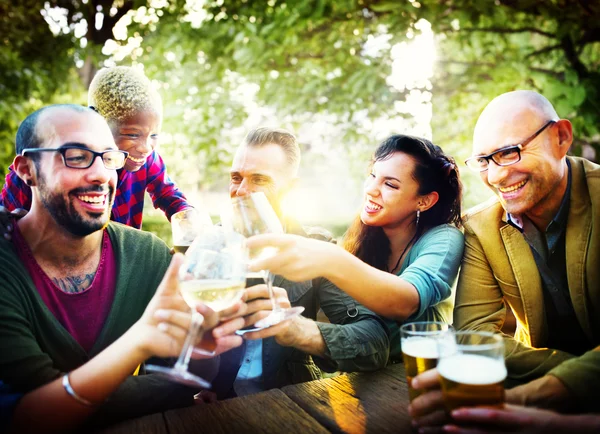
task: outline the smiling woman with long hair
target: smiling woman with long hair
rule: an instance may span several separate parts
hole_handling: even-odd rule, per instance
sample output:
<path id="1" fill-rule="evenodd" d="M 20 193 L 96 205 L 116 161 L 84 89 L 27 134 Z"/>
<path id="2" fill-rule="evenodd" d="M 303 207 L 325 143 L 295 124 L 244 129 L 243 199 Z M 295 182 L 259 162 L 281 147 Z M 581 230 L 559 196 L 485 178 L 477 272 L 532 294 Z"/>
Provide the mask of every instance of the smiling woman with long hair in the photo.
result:
<path id="1" fill-rule="evenodd" d="M 251 248 L 272 245 L 280 249 L 276 256 L 254 262 L 251 269 L 266 269 L 292 280 L 303 280 L 323 276 L 371 310 L 400 324 L 408 320 L 436 320 L 451 323 L 453 303 L 452 289 L 458 273 L 464 246 L 464 237 L 459 229 L 461 225 L 461 184 L 458 170 L 452 158 L 444 154 L 440 148 L 425 139 L 403 135 L 394 135 L 382 142 L 375 152 L 364 187 L 364 200 L 361 211 L 345 235 L 344 249 L 332 244 L 286 235 L 262 235 L 251 238 L 248 243 Z M 396 330 L 392 330 L 392 356 L 399 351 L 399 338 Z"/>

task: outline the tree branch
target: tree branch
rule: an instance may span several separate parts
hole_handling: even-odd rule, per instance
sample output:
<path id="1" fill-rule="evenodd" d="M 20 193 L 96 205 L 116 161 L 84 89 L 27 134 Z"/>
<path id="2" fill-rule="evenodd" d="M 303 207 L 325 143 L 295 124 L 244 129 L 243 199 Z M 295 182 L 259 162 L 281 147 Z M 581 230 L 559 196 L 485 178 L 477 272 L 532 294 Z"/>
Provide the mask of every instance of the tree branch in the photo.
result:
<path id="1" fill-rule="evenodd" d="M 534 51 L 526 55 L 526 58 L 529 58 L 537 56 L 553 51 L 557 49 L 562 49 L 562 48 L 561 44 L 556 44 L 554 45 L 548 46 L 542 49 Z"/>
<path id="2" fill-rule="evenodd" d="M 600 31 L 597 29 L 587 29 L 582 37 L 582 38 L 577 41 L 579 45 L 583 46 L 589 43 L 596 42 L 600 41 Z"/>
<path id="3" fill-rule="evenodd" d="M 561 45 L 568 60 L 572 67 L 577 73 L 580 78 L 586 78 L 589 74 L 588 70 L 579 57 L 575 46 L 572 39 L 568 36 L 561 39 Z"/>
<path id="4" fill-rule="evenodd" d="M 529 67 L 528 69 L 532 71 L 541 73 L 552 76 L 560 80 L 564 80 L 564 72 L 560 72 L 543 68 L 535 67 Z"/>
<path id="5" fill-rule="evenodd" d="M 481 28 L 462 28 L 461 31 L 474 32 L 484 32 L 504 34 L 513 34 L 518 33 L 529 32 L 539 34 L 551 38 L 555 38 L 556 36 L 554 33 L 546 32 L 534 27 L 511 28 L 493 27 L 483 27 Z"/>
<path id="6" fill-rule="evenodd" d="M 460 61 L 441 59 L 443 60 L 438 60 L 438 63 L 445 64 L 450 64 L 466 66 L 472 67 L 470 66 L 479 67 L 484 66 L 489 67 L 493 67 L 497 66 L 497 64 L 489 62 L 478 62 Z"/>

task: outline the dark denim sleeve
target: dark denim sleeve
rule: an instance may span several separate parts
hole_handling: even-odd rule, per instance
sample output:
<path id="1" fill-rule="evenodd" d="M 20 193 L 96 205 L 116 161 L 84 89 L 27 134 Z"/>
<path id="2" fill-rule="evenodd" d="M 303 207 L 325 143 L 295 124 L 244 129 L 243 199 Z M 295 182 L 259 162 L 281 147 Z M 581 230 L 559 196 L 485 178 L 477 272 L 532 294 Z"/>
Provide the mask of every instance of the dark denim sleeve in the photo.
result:
<path id="1" fill-rule="evenodd" d="M 0 432 L 4 432 L 8 430 L 14 411 L 22 395 L 11 392 L 9 387 L 5 384 L 0 381 Z"/>
<path id="2" fill-rule="evenodd" d="M 389 358 L 390 332 L 383 319 L 357 302 L 326 279 L 321 279 L 317 292 L 322 310 L 328 318 L 330 323 L 317 323 L 327 347 L 326 356 L 322 358 L 313 356 L 314 362 L 323 370 L 328 372 L 337 371 L 351 372 L 358 371 L 372 371 L 385 367 Z"/>

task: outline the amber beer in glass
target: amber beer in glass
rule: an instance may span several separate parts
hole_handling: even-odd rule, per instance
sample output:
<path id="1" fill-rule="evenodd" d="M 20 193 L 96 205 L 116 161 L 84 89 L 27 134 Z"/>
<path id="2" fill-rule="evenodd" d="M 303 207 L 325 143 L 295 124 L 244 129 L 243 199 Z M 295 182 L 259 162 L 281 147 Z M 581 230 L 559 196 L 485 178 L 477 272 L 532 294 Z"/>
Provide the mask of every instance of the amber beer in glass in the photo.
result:
<path id="1" fill-rule="evenodd" d="M 478 406 L 495 407 L 499 408 L 503 406 L 505 398 L 504 383 L 507 373 L 504 360 L 504 343 L 501 335 L 487 332 L 451 332 L 438 342 L 440 359 L 438 365 L 445 409 L 449 412 L 457 408 Z"/>
<path id="2" fill-rule="evenodd" d="M 452 327 L 442 322 L 413 322 L 402 325 L 400 329 L 401 345 L 406 375 L 409 391 L 409 396 L 410 402 L 422 392 L 413 389 L 411 385 L 412 379 L 416 376 L 428 370 L 436 367 L 438 360 L 438 347 L 437 338 L 449 330 Z"/>

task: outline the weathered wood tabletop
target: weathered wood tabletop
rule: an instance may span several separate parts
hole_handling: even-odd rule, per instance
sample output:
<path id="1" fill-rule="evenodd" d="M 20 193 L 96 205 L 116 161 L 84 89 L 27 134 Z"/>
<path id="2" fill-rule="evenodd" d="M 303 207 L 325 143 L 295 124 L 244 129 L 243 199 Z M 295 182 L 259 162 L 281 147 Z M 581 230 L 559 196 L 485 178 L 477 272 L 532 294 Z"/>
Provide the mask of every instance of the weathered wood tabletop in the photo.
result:
<path id="1" fill-rule="evenodd" d="M 141 433 L 145 434 L 220 433 L 321 433 L 332 432 L 356 434 L 371 433 L 412 433 L 410 419 L 407 412 L 408 394 L 403 365 L 395 364 L 375 373 L 354 373 L 271 390 L 254 395 L 169 411 L 123 422 L 103 430 L 101 434 Z"/>

